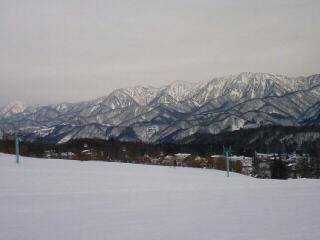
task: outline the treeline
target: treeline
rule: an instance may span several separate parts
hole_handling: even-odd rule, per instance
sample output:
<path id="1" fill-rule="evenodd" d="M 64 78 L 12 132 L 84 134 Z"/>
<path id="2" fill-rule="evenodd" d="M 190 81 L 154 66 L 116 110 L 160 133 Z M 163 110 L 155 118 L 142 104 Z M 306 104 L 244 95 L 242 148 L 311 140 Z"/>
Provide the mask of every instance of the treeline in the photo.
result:
<path id="1" fill-rule="evenodd" d="M 171 143 L 165 144 L 150 144 L 139 142 L 122 142 L 111 139 L 107 141 L 98 139 L 82 139 L 72 140 L 63 144 L 49 144 L 44 142 L 40 139 L 32 142 L 26 141 L 22 141 L 20 144 L 20 151 L 21 155 L 40 157 L 43 157 L 47 151 L 53 151 L 59 154 L 59 153 L 72 152 L 80 155 L 83 150 L 92 149 L 98 153 L 101 160 L 113 160 L 129 158 L 133 158 L 140 156 L 147 155 L 151 157 L 156 157 L 162 155 L 170 155 L 178 153 L 188 153 L 193 155 L 204 156 L 212 154 L 222 154 L 222 150 L 223 146 L 215 146 L 204 144 L 175 144 Z M 2 139 L 0 142 L 0 150 L 1 152 L 14 154 L 15 150 L 14 140 L 10 139 Z M 248 155 L 252 154 L 249 150 L 245 150 Z"/>
<path id="2" fill-rule="evenodd" d="M 223 155 L 223 146 L 231 146 L 233 155 L 253 158 L 251 171 L 249 166 L 244 172 L 243 161 L 232 163 L 232 170 L 238 172 L 257 177 L 264 178 L 274 178 L 281 179 L 301 177 L 312 178 L 320 178 L 320 143 L 319 139 L 304 143 L 298 147 L 293 141 L 290 146 L 276 142 L 266 145 L 265 140 L 275 132 L 265 129 L 261 133 L 261 139 L 256 139 L 255 144 L 248 140 L 256 134 L 256 130 L 252 130 L 240 131 L 241 134 L 227 133 L 223 133 L 218 136 L 209 136 L 207 142 L 199 139 L 199 142 L 189 143 L 173 143 L 151 144 L 139 142 L 122 142 L 112 139 L 107 141 L 98 139 L 82 139 L 72 140 L 63 144 L 51 144 L 39 139 L 32 142 L 22 137 L 20 145 L 20 154 L 26 156 L 44 158 L 57 158 L 83 160 L 119 161 L 124 162 L 152 164 L 173 165 L 212 168 L 223 170 L 225 169 L 225 159 L 213 159 L 212 155 Z M 6 135 L 0 141 L 0 152 L 15 154 L 15 144 L 13 136 Z M 190 154 L 190 156 L 179 163 L 175 158 L 169 158 L 177 153 Z M 273 153 L 272 157 L 266 156 L 257 157 L 257 152 L 262 153 Z M 288 156 L 294 152 L 298 155 L 295 159 Z"/>
<path id="3" fill-rule="evenodd" d="M 125 154 L 131 156 L 137 156 L 145 154 L 152 156 L 157 156 L 161 153 L 165 154 L 186 153 L 202 156 L 207 156 L 211 154 L 222 154 L 223 150 L 223 146 L 230 146 L 234 155 L 241 155 L 253 157 L 254 152 L 267 153 L 289 153 L 307 154 L 311 156 L 320 156 L 320 126 L 285 127 L 281 126 L 263 126 L 259 128 L 249 129 L 242 129 L 230 132 L 226 131 L 216 135 L 206 134 L 197 134 L 184 139 L 178 142 L 167 142 L 154 144 L 139 142 L 121 142 L 114 139 L 107 140 L 93 139 L 84 139 L 72 140 L 63 144 L 52 144 L 40 138 L 29 142 L 26 136 L 22 144 L 22 153 L 41 155 L 44 151 L 52 149 L 58 152 L 74 151 L 73 152 L 84 150 L 83 145 L 87 144 L 89 148 L 95 149 L 102 153 L 102 157 L 112 159 L 121 158 Z M 7 152 L 13 151 L 13 136 L 5 135 L 0 142 L 0 150 Z M 307 136 L 314 135 L 314 137 L 300 137 L 304 135 Z"/>
<path id="4" fill-rule="evenodd" d="M 258 128 L 246 129 L 242 129 L 235 131 L 227 131 L 214 135 L 213 134 L 201 133 L 185 138 L 178 143 L 183 144 L 199 144 L 210 145 L 219 149 L 222 145 L 231 146 L 234 153 L 239 155 L 244 154 L 246 149 L 255 151 L 263 153 L 291 153 L 296 152 L 300 154 L 308 154 L 315 155 L 319 153 L 320 147 L 320 125 L 308 126 L 280 126 L 270 125 L 268 126 L 262 126 Z"/>
<path id="5" fill-rule="evenodd" d="M 300 155 L 292 155 L 290 156 L 286 154 L 277 154 L 272 154 L 255 154 L 253 159 L 252 166 L 252 170 L 251 175 L 255 177 L 262 178 L 282 179 L 295 178 L 320 178 L 320 156 Z"/>
<path id="6" fill-rule="evenodd" d="M 232 150 L 232 154 L 241 156 L 254 157 L 255 152 L 267 153 L 288 154 L 295 152 L 301 155 L 309 155 L 312 157 L 320 157 L 320 139 L 309 142 L 304 142 L 299 148 L 294 141 L 289 145 L 285 143 L 272 143 L 267 144 L 261 139 L 256 140 L 255 144 L 248 141 L 248 137 L 244 136 L 244 132 L 239 132 L 243 134 L 224 133 L 226 135 L 214 136 L 208 136 L 207 141 L 199 141 L 192 143 L 170 143 L 154 144 L 139 142 L 121 142 L 113 139 L 109 140 L 93 139 L 82 139 L 72 140 L 63 144 L 51 144 L 39 139 L 31 142 L 23 139 L 20 145 L 20 154 L 29 156 L 43 157 L 46 152 L 51 150 L 57 153 L 68 152 L 79 154 L 86 149 L 94 149 L 99 153 L 99 157 L 104 160 L 131 158 L 138 156 L 148 155 L 152 157 L 156 157 L 162 155 L 170 155 L 178 153 L 187 153 L 199 156 L 207 156 L 217 154 L 223 154 L 223 146 L 230 146 Z M 14 141 L 12 137 L 8 137 L 0 140 L 0 151 L 7 153 L 14 153 Z M 266 137 L 271 134 L 267 131 L 260 134 Z M 245 133 L 250 135 L 250 130 L 246 130 Z"/>

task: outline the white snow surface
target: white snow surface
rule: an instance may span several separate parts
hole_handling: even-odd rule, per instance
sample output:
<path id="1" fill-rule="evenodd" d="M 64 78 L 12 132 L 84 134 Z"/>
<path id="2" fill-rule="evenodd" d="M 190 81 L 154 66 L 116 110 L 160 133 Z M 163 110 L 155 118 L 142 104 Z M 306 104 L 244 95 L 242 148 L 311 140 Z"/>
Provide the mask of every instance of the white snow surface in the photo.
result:
<path id="1" fill-rule="evenodd" d="M 320 181 L 308 179 L 289 180 L 285 181 L 256 179 L 233 173 L 230 178 L 225 178 L 225 171 L 126 164 L 122 163 L 86 162 L 67 160 L 37 159 L 21 157 L 19 166 L 15 162 L 15 158 L 11 155 L 0 154 L 0 239 L 11 240 L 16 239 L 45 240 L 68 239 L 85 240 L 89 239 L 132 240 L 181 240 L 190 240 L 235 239 L 240 240 L 257 239 L 261 240 L 280 239 L 292 240 L 297 239 L 320 239 Z"/>

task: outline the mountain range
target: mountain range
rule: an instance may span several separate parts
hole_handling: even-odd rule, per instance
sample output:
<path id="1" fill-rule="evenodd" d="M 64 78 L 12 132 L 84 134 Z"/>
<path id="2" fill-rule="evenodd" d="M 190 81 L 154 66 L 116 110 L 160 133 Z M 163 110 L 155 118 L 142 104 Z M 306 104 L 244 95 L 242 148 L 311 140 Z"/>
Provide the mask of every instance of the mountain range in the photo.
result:
<path id="1" fill-rule="evenodd" d="M 19 102 L 14 102 L 0 109 L 0 128 L 2 132 L 12 132 L 17 129 L 29 140 L 40 138 L 53 143 L 65 143 L 72 139 L 88 138 L 107 139 L 116 139 L 122 141 L 138 141 L 154 143 L 173 142 L 201 134 L 218 134 L 222 132 L 253 128 L 270 125 L 285 126 L 301 126 L 320 125 L 320 74 L 303 77 L 290 77 L 265 73 L 256 73 L 245 72 L 238 74 L 215 78 L 206 82 L 193 83 L 178 81 L 160 88 L 140 86 L 118 89 L 108 95 L 94 100 L 75 103 L 64 103 L 52 105 L 32 107 Z"/>

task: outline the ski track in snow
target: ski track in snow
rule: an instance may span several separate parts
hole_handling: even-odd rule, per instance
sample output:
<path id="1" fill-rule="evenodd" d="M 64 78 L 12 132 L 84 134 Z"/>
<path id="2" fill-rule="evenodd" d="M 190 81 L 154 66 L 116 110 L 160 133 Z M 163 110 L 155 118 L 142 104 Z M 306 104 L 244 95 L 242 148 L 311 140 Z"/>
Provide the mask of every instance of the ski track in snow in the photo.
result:
<path id="1" fill-rule="evenodd" d="M 87 239 L 134 240 L 192 240 L 232 239 L 243 240 L 281 239 L 292 240 L 297 239 L 310 240 L 320 239 L 320 180 L 304 179 L 282 181 L 256 179 L 234 173 L 227 179 L 223 171 L 116 163 L 98 162 L 84 162 L 67 160 L 35 159 L 22 157 L 18 166 L 13 155 L 0 154 L 0 240 L 22 239 L 27 240 Z"/>

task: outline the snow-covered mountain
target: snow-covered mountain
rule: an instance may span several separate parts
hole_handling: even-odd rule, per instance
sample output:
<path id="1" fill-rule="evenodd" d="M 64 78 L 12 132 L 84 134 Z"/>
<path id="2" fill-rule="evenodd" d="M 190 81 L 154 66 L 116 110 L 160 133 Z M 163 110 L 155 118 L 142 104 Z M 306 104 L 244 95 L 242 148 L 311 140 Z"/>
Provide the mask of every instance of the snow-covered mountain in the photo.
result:
<path id="1" fill-rule="evenodd" d="M 9 117 L 11 116 L 22 112 L 27 108 L 25 104 L 19 101 L 15 101 L 8 104 L 8 105 L 2 108 L 0 108 L 0 116 L 3 117 Z"/>
<path id="2" fill-rule="evenodd" d="M 7 132 L 15 129 L 19 129 L 30 138 L 42 137 L 49 141 L 56 142 L 65 142 L 71 139 L 84 138 L 116 139 L 132 141 L 158 142 L 179 140 L 197 133 L 208 133 L 215 134 L 225 131 L 231 131 L 243 128 L 252 128 L 270 124 L 288 126 L 294 126 L 316 124 L 320 124 L 320 74 L 304 77 L 291 78 L 286 76 L 263 73 L 255 73 L 245 72 L 239 74 L 216 78 L 207 82 L 191 83 L 181 81 L 159 88 L 141 86 L 119 89 L 106 96 L 94 100 L 77 103 L 64 103 L 56 105 L 37 107 L 27 107 L 23 104 L 15 102 L 0 110 L 0 128 Z"/>

